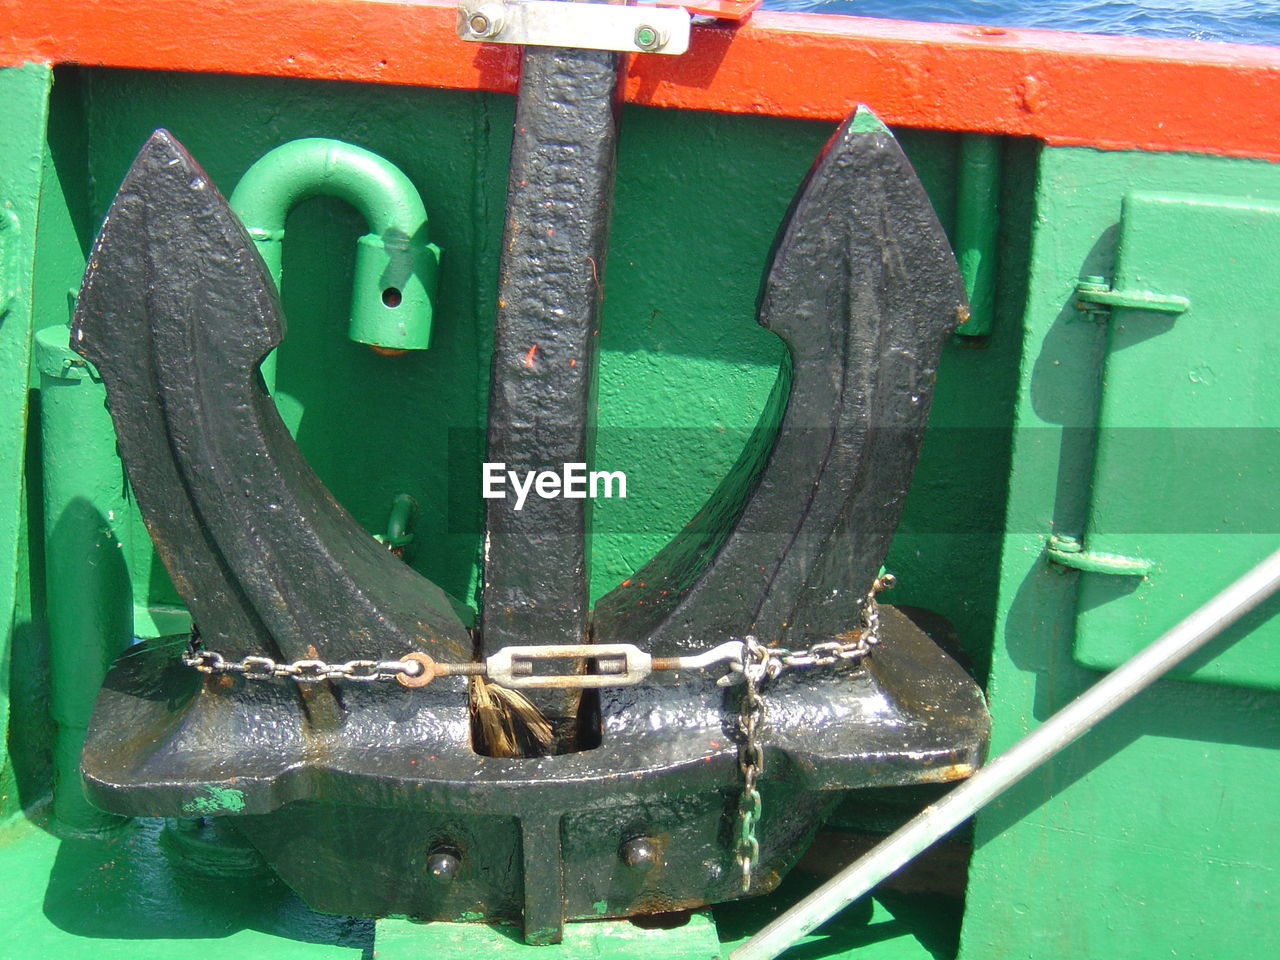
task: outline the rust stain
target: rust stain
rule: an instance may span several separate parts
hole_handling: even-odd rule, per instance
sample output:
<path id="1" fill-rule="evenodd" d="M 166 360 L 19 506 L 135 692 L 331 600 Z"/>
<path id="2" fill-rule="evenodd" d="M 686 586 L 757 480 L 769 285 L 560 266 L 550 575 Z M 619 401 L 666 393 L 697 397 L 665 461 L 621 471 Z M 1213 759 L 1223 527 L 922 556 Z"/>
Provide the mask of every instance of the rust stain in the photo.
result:
<path id="1" fill-rule="evenodd" d="M 974 773 L 973 765 L 966 763 L 958 763 L 922 771 L 919 777 L 919 782 L 949 782 L 968 778 Z"/>

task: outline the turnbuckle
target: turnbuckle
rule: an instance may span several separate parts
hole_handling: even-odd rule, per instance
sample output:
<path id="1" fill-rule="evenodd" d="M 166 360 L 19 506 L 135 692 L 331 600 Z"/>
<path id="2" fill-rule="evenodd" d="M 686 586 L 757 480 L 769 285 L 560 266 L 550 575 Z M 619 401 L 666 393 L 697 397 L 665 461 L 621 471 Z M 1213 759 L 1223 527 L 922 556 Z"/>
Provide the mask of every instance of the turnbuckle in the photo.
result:
<path id="1" fill-rule="evenodd" d="M 480 663 L 453 664 L 438 663 L 425 653 L 415 652 L 404 657 L 402 661 L 419 664 L 421 669 L 414 673 L 396 672 L 396 680 L 406 687 L 415 688 L 425 686 L 437 677 L 463 674 L 485 676 L 489 681 L 511 689 L 595 689 L 639 684 L 656 671 L 704 670 L 723 663 L 740 674 L 745 642 L 733 639 L 700 654 L 676 657 L 654 657 L 632 644 L 573 644 L 503 647 Z M 583 669 L 549 673 L 535 673 L 539 661 L 578 661 Z M 730 672 L 722 681 L 735 675 Z"/>

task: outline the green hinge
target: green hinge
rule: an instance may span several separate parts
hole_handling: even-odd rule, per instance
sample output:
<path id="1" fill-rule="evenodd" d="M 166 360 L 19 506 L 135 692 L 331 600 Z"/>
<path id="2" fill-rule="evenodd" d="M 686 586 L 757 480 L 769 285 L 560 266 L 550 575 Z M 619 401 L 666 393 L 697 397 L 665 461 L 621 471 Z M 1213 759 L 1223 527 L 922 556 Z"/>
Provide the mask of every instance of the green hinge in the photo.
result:
<path id="1" fill-rule="evenodd" d="M 1076 301 L 1079 308 L 1095 316 L 1105 316 L 1112 307 L 1150 311 L 1173 315 L 1185 313 L 1190 307 L 1190 300 L 1185 296 L 1165 294 L 1142 290 L 1114 290 L 1105 278 L 1097 276 L 1087 276 L 1079 279 L 1076 288 Z"/>
<path id="2" fill-rule="evenodd" d="M 1046 553 L 1049 562 L 1083 572 L 1125 576 L 1146 577 L 1155 567 L 1154 562 L 1147 559 L 1097 551 L 1086 551 L 1081 541 L 1073 537 L 1051 535 L 1047 540 Z"/>

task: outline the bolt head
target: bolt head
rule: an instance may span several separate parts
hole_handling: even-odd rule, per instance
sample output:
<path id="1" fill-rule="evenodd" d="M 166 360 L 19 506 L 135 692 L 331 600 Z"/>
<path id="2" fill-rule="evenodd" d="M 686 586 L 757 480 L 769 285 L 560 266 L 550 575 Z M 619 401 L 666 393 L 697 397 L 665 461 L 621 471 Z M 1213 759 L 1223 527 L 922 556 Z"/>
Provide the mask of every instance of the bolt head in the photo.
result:
<path id="1" fill-rule="evenodd" d="M 464 18 L 466 34 L 479 39 L 491 39 L 499 35 L 504 27 L 504 9 L 502 3 L 485 3 L 470 11 L 464 7 L 460 9 L 460 15 Z"/>
<path id="2" fill-rule="evenodd" d="M 427 860 L 427 871 L 435 881 L 443 884 L 447 884 L 455 879 L 459 871 L 461 864 L 459 855 L 454 852 L 441 850 L 431 853 Z"/>
<path id="3" fill-rule="evenodd" d="M 636 837 L 625 842 L 621 847 L 619 853 L 620 858 L 626 866 L 638 872 L 647 872 L 657 865 L 659 857 L 656 845 L 653 840 L 647 837 Z"/>
<path id="4" fill-rule="evenodd" d="M 634 36 L 634 43 L 640 49 L 646 51 L 653 51 L 661 48 L 664 44 L 661 34 L 654 26 L 643 24 L 636 28 Z"/>

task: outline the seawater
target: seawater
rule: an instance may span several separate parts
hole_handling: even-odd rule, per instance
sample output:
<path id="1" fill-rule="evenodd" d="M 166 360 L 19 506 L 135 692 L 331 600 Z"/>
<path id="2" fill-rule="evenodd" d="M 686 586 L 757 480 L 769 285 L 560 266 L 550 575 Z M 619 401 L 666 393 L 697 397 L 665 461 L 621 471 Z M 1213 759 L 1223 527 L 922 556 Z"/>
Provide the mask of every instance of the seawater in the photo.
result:
<path id="1" fill-rule="evenodd" d="M 1015 27 L 1029 27 L 1103 34 L 1203 40 L 1280 46 L 1280 0 L 765 0 L 765 9 L 801 11 L 908 20 Z"/>

